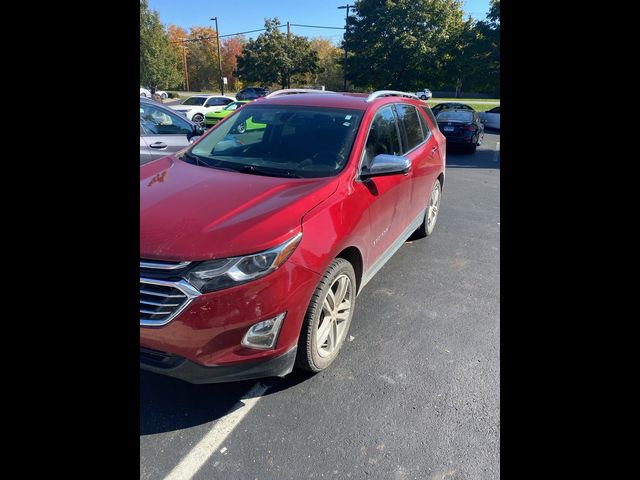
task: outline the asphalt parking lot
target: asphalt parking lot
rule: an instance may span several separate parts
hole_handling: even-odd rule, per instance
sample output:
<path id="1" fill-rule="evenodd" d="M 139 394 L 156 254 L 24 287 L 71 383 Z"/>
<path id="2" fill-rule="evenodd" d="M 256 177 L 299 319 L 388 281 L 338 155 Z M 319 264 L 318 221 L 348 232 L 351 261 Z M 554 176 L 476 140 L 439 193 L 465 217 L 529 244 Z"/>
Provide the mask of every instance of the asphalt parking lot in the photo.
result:
<path id="1" fill-rule="evenodd" d="M 213 385 L 194 385 L 140 371 L 140 479 L 182 478 L 213 479 L 410 479 L 445 480 L 497 479 L 500 475 L 499 286 L 500 254 L 500 183 L 499 132 L 486 132 L 484 142 L 472 156 L 448 147 L 446 180 L 440 214 L 433 237 L 406 243 L 363 290 L 357 301 L 349 339 L 333 366 L 317 375 L 295 372 L 286 378 Z"/>

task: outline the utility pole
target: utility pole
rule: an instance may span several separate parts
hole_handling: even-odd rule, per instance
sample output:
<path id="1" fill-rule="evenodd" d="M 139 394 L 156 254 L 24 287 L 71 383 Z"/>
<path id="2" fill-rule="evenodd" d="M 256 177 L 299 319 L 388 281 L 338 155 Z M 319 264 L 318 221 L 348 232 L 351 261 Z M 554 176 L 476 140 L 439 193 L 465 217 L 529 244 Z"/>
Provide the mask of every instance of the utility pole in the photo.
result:
<path id="1" fill-rule="evenodd" d="M 338 6 L 337 9 L 346 9 L 345 25 L 344 44 L 344 55 L 343 70 L 343 74 L 344 86 L 342 90 L 347 91 L 346 69 L 347 63 L 347 41 L 346 43 L 348 23 L 349 11 L 350 8 L 356 8 L 348 4 L 344 6 Z"/>
<path id="2" fill-rule="evenodd" d="M 215 21 L 216 38 L 219 64 L 219 78 L 221 93 L 221 95 L 224 95 L 224 85 L 222 75 L 222 69 L 221 58 L 220 47 L 218 25 L 218 21 L 217 16 L 212 18 L 209 20 Z"/>
<path id="3" fill-rule="evenodd" d="M 179 39 L 182 43 L 183 64 L 185 79 L 185 87 L 186 91 L 189 91 L 189 87 L 188 70 L 187 66 L 186 49 L 186 39 L 182 38 L 184 39 Z"/>
<path id="4" fill-rule="evenodd" d="M 291 22 L 287 21 L 287 40 L 288 44 L 290 40 L 290 23 Z M 288 71 L 287 72 L 287 88 L 290 88 L 290 75 Z"/>

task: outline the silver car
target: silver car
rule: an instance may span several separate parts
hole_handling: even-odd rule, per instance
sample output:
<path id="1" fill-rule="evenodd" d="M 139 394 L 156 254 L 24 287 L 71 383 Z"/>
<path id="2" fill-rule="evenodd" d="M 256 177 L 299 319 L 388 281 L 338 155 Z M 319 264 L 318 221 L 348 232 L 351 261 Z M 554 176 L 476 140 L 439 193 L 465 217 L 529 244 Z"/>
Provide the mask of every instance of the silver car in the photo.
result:
<path id="1" fill-rule="evenodd" d="M 176 112 L 156 102 L 140 97 L 140 165 L 150 161 L 170 155 L 187 146 L 204 133 L 204 127 L 197 125 Z"/>

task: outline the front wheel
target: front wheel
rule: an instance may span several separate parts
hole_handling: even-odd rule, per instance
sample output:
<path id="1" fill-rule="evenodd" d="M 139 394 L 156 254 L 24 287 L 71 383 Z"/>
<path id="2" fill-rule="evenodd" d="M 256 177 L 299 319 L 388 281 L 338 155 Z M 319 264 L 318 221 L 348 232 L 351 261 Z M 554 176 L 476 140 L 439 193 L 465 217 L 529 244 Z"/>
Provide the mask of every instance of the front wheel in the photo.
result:
<path id="1" fill-rule="evenodd" d="M 328 367 L 336 358 L 343 344 L 349 330 L 355 304 L 356 292 L 356 283 L 354 270 L 352 266 L 346 259 L 336 258 L 330 265 L 320 281 L 313 295 L 305 316 L 298 344 L 296 363 L 298 367 L 313 372 L 318 372 Z"/>
<path id="2" fill-rule="evenodd" d="M 168 95 L 167 93 L 163 93 L 161 96 L 162 99 L 167 99 Z"/>
<path id="3" fill-rule="evenodd" d="M 420 98 L 425 101 L 427 100 L 427 97 L 424 95 L 423 94 Z"/>
<path id="4" fill-rule="evenodd" d="M 237 126 L 237 132 L 240 133 L 245 133 L 246 129 L 246 124 L 244 121 Z"/>
<path id="5" fill-rule="evenodd" d="M 439 178 L 434 183 L 423 222 L 414 233 L 412 236 L 413 239 L 423 238 L 431 235 L 435 227 L 440 207 L 442 188 Z"/>

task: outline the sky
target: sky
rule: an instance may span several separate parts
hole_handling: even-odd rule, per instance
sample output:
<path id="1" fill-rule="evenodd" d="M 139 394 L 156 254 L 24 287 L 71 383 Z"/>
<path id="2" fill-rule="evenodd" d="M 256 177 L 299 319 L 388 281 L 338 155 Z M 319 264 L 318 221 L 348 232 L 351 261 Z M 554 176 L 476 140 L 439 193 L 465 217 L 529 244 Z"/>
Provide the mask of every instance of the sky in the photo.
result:
<path id="1" fill-rule="evenodd" d="M 149 8 L 158 11 L 162 24 L 175 24 L 184 28 L 188 31 L 191 26 L 212 26 L 211 18 L 217 16 L 220 35 L 230 34 L 264 28 L 264 17 L 278 17 L 284 25 L 288 22 L 299 24 L 338 27 L 345 27 L 345 9 L 336 9 L 340 5 L 353 4 L 353 0 L 242 0 L 235 2 L 227 0 L 148 0 Z M 292 33 L 309 37 L 320 36 L 331 40 L 336 43 L 342 39 L 342 31 L 302 27 L 291 27 Z M 489 9 L 489 0 L 464 0 L 465 14 L 479 20 L 484 18 Z M 245 35 L 248 38 L 255 38 L 260 32 Z"/>

